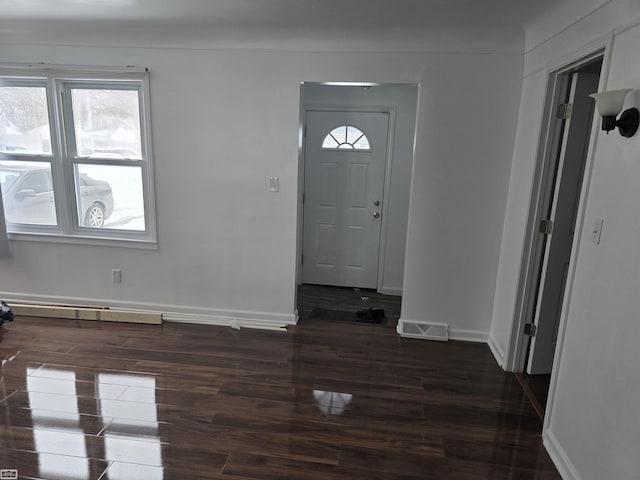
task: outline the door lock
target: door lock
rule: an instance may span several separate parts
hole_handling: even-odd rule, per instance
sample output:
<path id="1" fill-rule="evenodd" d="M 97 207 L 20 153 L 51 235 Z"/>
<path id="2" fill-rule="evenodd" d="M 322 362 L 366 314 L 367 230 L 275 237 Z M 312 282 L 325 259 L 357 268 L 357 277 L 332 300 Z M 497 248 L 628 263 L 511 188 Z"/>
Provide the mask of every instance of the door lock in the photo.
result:
<path id="1" fill-rule="evenodd" d="M 375 200 L 377 201 L 374 201 L 374 206 L 378 206 L 380 205 L 380 201 L 379 200 Z"/>

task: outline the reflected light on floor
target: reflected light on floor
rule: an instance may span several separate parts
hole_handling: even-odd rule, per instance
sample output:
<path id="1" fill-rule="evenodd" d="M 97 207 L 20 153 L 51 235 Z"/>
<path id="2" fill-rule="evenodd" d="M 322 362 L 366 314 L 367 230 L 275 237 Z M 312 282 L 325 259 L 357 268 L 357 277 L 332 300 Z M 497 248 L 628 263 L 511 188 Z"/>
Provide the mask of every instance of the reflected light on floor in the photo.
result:
<path id="1" fill-rule="evenodd" d="M 96 392 L 96 409 L 103 425 L 103 432 L 99 436 L 86 435 L 104 442 L 104 460 L 111 463 L 103 479 L 120 480 L 136 478 L 152 480 L 162 480 L 164 476 L 162 453 L 162 444 L 158 436 L 158 424 L 156 400 L 156 385 L 154 376 L 100 373 L 95 376 L 94 385 L 91 389 Z M 37 452 L 40 475 L 44 478 L 53 479 L 87 480 L 91 477 L 87 442 L 80 415 L 94 415 L 95 411 L 81 412 L 79 407 L 78 382 L 75 371 L 43 367 L 37 368 L 28 367 L 26 383 L 33 426 L 34 445 Z M 86 388 L 90 382 L 84 382 Z"/>
<path id="2" fill-rule="evenodd" d="M 352 400 L 352 394 L 336 392 L 330 392 L 319 390 L 314 390 L 313 395 L 318 405 L 318 407 L 324 414 L 335 415 L 341 415 L 344 411 L 346 407 Z"/>

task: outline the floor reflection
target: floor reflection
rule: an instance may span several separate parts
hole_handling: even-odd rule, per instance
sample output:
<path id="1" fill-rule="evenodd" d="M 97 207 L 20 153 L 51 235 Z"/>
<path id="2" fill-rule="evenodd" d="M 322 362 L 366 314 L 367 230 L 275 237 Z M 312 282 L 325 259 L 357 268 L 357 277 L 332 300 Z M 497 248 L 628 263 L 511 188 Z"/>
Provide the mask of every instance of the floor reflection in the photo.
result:
<path id="1" fill-rule="evenodd" d="M 341 415 L 349 403 L 351 402 L 353 395 L 346 393 L 322 391 L 323 390 L 314 390 L 313 393 L 315 399 L 318 407 L 324 414 L 335 415 Z"/>
<path id="2" fill-rule="evenodd" d="M 106 460 L 114 462 L 108 470 L 106 478 L 113 480 L 140 478 L 152 480 L 163 480 L 162 446 L 158 435 L 158 423 L 156 403 L 156 381 L 154 377 L 99 373 L 97 377 L 99 408 L 100 415 L 108 425 L 104 434 Z M 125 386 L 123 392 L 118 391 Z"/>
<path id="3" fill-rule="evenodd" d="M 138 478 L 153 480 L 163 480 L 162 444 L 158 436 L 158 418 L 156 402 L 156 381 L 154 376 L 105 373 L 95 375 L 93 389 L 94 395 L 85 398 L 78 394 L 78 382 L 75 371 L 44 367 L 27 369 L 26 384 L 33 425 L 33 442 L 37 452 L 40 475 L 44 478 L 82 480 L 91 478 L 89 457 L 95 457 L 95 451 L 102 450 L 105 454 L 100 456 L 110 465 L 103 479 L 116 480 Z M 83 429 L 82 416 L 95 416 L 96 412 L 102 423 L 102 430 L 98 436 Z M 84 382 L 83 391 L 91 386 Z M 88 454 L 88 449 L 94 449 L 93 455 Z M 96 401 L 95 411 L 90 406 Z"/>
<path id="4" fill-rule="evenodd" d="M 1 363 L 1 367 L 4 368 L 7 363 L 11 362 L 17 358 L 21 351 L 17 351 L 14 355 L 14 353 L 7 355 L 3 358 Z M 4 330 L 0 330 L 0 340 L 4 334 Z"/>
<path id="5" fill-rule="evenodd" d="M 38 454 L 40 474 L 46 478 L 66 478 L 82 480 L 89 478 L 89 463 L 84 432 L 79 427 L 80 415 L 77 396 L 75 372 L 50 369 L 36 369 L 28 367 L 26 383 L 33 424 L 34 447 Z M 38 373 L 43 375 L 33 375 Z"/>

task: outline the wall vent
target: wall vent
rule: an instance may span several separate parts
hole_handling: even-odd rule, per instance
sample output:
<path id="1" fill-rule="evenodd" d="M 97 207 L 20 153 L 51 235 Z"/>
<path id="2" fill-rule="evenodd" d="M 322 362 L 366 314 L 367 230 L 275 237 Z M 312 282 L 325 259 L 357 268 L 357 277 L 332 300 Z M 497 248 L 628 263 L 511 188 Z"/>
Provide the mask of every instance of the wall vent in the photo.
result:
<path id="1" fill-rule="evenodd" d="M 409 338 L 426 339 L 431 340 L 444 341 L 448 341 L 448 324 L 440 323 L 435 323 L 420 321 L 406 320 L 400 319 L 397 326 L 397 331 L 402 337 Z"/>

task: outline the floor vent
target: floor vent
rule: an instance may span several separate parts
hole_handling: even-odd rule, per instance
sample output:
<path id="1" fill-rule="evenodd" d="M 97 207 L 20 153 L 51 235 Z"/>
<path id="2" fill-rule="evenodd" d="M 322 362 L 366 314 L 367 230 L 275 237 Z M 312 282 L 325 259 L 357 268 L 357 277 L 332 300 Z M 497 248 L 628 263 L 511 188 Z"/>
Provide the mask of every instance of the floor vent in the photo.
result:
<path id="1" fill-rule="evenodd" d="M 400 319 L 397 326 L 397 331 L 402 337 L 409 338 L 426 339 L 431 340 L 444 341 L 448 341 L 448 324 L 438 323 L 433 323 L 418 321 Z"/>

